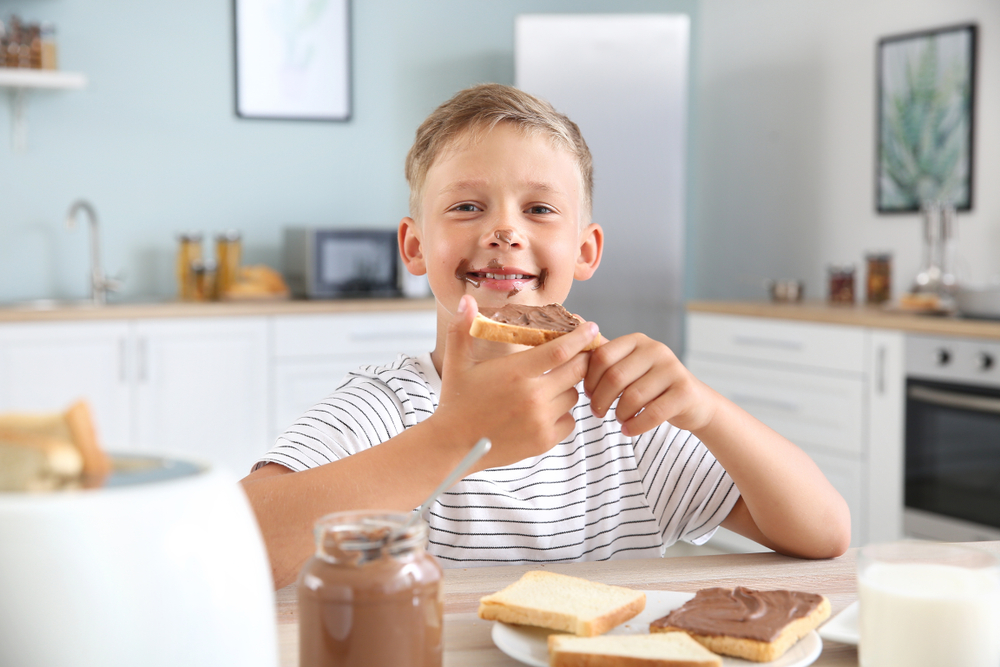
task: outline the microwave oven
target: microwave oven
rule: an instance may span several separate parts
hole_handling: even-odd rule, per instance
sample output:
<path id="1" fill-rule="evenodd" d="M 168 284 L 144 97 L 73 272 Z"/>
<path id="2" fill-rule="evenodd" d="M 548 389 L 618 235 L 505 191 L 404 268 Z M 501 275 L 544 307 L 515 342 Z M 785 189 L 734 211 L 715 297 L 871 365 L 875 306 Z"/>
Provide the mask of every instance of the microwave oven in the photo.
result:
<path id="1" fill-rule="evenodd" d="M 387 297 L 400 296 L 400 263 L 396 232 L 371 229 L 345 229 L 289 227 L 284 229 L 284 266 L 286 279 L 294 296 L 301 298 Z"/>

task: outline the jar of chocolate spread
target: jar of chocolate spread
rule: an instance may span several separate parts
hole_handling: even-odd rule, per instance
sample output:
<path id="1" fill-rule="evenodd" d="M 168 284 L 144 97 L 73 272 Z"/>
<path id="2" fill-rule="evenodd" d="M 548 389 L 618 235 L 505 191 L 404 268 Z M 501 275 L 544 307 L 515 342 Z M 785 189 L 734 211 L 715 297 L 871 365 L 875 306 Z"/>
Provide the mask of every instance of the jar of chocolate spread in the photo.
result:
<path id="1" fill-rule="evenodd" d="M 371 511 L 352 511 L 331 514 L 319 520 L 315 526 L 316 553 L 303 567 L 298 582 L 300 638 L 300 667 L 440 667 L 442 660 L 442 632 L 443 606 L 441 586 L 442 571 L 435 558 L 426 551 L 427 524 L 420 520 L 401 534 L 393 532 L 407 521 L 409 514 Z"/>

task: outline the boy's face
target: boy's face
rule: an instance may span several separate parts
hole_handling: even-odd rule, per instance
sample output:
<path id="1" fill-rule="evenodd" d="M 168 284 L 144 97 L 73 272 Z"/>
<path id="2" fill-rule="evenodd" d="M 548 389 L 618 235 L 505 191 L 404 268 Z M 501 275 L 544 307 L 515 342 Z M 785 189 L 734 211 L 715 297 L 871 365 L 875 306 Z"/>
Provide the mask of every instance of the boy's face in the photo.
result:
<path id="1" fill-rule="evenodd" d="M 529 137 L 510 125 L 500 124 L 476 142 L 462 136 L 433 163 L 426 175 L 419 222 L 405 217 L 400 226 L 400 248 L 408 269 L 417 276 L 426 273 L 436 298 L 449 313 L 455 313 L 461 295 L 472 294 L 480 306 L 500 307 L 507 303 L 538 305 L 565 301 L 574 279 L 589 279 L 599 263 L 603 246 L 602 230 L 597 224 L 581 225 L 583 211 L 582 180 L 576 161 L 568 151 L 555 147 L 546 136 Z"/>

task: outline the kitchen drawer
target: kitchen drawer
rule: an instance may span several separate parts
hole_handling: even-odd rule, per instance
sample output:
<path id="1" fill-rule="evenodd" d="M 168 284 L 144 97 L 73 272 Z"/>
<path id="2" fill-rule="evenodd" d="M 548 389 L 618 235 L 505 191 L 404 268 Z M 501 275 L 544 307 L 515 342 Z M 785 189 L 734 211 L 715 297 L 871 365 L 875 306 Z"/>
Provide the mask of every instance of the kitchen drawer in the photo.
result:
<path id="1" fill-rule="evenodd" d="M 385 352 L 417 354 L 432 351 L 436 340 L 436 312 L 431 310 L 416 312 L 393 312 L 285 316 L 274 318 L 274 334 L 275 354 L 277 358 L 327 357 L 333 355 L 370 353 L 384 356 Z"/>
<path id="2" fill-rule="evenodd" d="M 754 365 L 723 362 L 691 354 L 687 366 L 694 375 L 756 418 L 800 447 L 818 451 L 859 455 L 863 453 L 864 403 L 865 393 L 864 382 L 860 379 L 759 367 Z"/>
<path id="3" fill-rule="evenodd" d="M 864 373 L 864 333 L 861 328 L 837 325 L 779 321 L 767 319 L 689 312 L 687 322 L 687 348 L 689 352 L 720 355 L 770 364 L 794 365 L 857 373 Z"/>

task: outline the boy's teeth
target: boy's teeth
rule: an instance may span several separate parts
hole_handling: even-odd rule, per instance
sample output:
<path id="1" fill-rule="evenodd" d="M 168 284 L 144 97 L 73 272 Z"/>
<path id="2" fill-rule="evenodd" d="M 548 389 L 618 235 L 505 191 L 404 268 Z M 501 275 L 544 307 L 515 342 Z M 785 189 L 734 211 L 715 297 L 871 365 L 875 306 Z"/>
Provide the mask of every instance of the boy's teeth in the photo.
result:
<path id="1" fill-rule="evenodd" d="M 508 275 L 504 274 L 489 273 L 485 273 L 485 277 L 488 279 L 493 279 L 504 280 L 502 279 L 520 280 L 527 279 L 528 276 L 521 274 L 512 274 Z"/>

